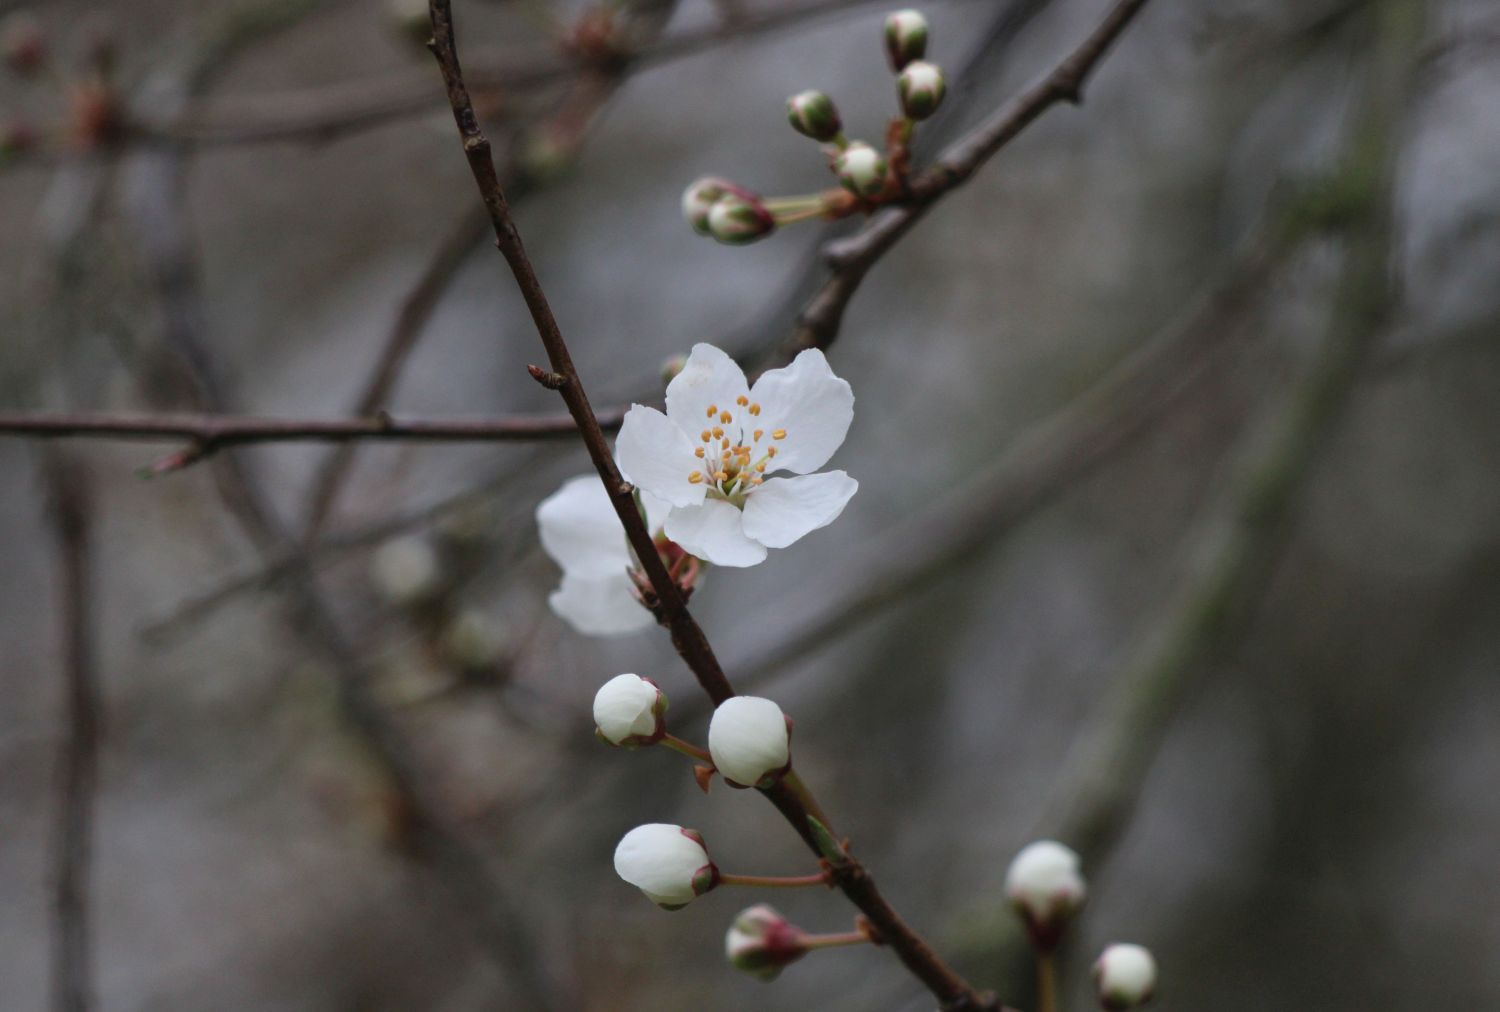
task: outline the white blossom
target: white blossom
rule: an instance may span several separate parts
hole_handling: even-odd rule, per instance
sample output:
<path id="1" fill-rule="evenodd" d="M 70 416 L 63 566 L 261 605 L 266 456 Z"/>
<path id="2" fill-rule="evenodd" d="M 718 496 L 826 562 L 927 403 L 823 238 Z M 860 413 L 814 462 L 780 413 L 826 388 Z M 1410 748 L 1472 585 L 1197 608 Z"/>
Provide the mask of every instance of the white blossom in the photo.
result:
<path id="1" fill-rule="evenodd" d="M 1099 999 L 1104 1008 L 1111 1010 L 1124 1010 L 1145 1004 L 1154 992 L 1157 976 L 1156 963 L 1150 951 L 1140 945 L 1125 943 L 1108 945 L 1093 966 L 1093 977 Z"/>
<path id="2" fill-rule="evenodd" d="M 1043 840 L 1030 843 L 1018 853 L 1009 866 L 1005 881 L 1006 894 L 1025 920 L 1035 943 L 1047 948 L 1054 946 L 1061 931 L 1070 917 L 1082 904 L 1086 896 L 1086 886 L 1080 872 L 1078 854 L 1056 841 Z"/>
<path id="3" fill-rule="evenodd" d="M 624 881 L 637 887 L 654 902 L 667 909 L 678 909 L 718 884 L 718 874 L 699 835 L 678 825 L 656 823 L 639 826 L 629 831 L 618 844 L 614 856 L 615 871 Z"/>
<path id="4" fill-rule="evenodd" d="M 564 570 L 561 585 L 549 597 L 549 606 L 578 631 L 589 635 L 617 635 L 636 631 L 654 623 L 653 617 L 637 600 L 629 572 L 636 565 L 620 521 L 598 476 L 589 475 L 568 479 L 561 488 L 538 505 L 536 515 L 543 549 Z M 648 531 L 658 531 L 666 510 L 653 497 L 643 493 L 640 500 L 645 508 Z"/>
<path id="5" fill-rule="evenodd" d="M 715 766 L 727 782 L 746 787 L 755 787 L 765 778 L 778 776 L 790 766 L 790 727 L 780 707 L 769 699 L 735 695 L 721 703 L 714 712 L 708 732 L 708 746 Z"/>
<path id="6" fill-rule="evenodd" d="M 600 737 L 612 745 L 630 745 L 649 744 L 660 738 L 664 730 L 664 715 L 667 705 L 666 697 L 654 683 L 635 674 L 627 673 L 614 676 L 598 690 L 593 703 L 593 715 Z"/>
<path id="7" fill-rule="evenodd" d="M 853 416 L 853 395 L 848 383 L 834 375 L 820 350 L 803 351 L 790 366 L 765 372 L 751 389 L 741 369 L 722 351 L 708 344 L 695 345 L 685 366 L 666 388 L 666 414 L 636 403 L 626 415 L 617 442 L 617 461 L 626 479 L 671 507 L 663 526 L 667 537 L 693 555 L 720 566 L 743 567 L 764 561 L 768 548 L 783 548 L 836 519 L 859 485 L 842 470 L 814 474 L 842 444 Z M 778 471 L 789 471 L 794 477 L 771 477 Z"/>

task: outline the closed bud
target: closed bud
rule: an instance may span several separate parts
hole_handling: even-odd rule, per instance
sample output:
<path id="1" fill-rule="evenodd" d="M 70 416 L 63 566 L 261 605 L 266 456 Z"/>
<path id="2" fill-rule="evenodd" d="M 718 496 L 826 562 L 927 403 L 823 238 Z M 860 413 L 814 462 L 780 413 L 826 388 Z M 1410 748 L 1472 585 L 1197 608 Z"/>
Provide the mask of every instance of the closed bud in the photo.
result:
<path id="1" fill-rule="evenodd" d="M 682 209 L 684 216 L 697 233 L 705 235 L 710 234 L 709 221 L 709 213 L 714 203 L 722 197 L 736 189 L 734 185 L 725 180 L 715 177 L 703 177 L 695 181 L 687 187 L 682 196 Z"/>
<path id="2" fill-rule="evenodd" d="M 831 142 L 842 132 L 842 122 L 836 106 L 826 94 L 815 90 L 808 90 L 793 96 L 787 102 L 788 119 L 794 129 L 806 136 L 820 142 Z"/>
<path id="3" fill-rule="evenodd" d="M 665 734 L 665 714 L 668 704 L 667 698 L 653 682 L 634 674 L 619 674 L 604 684 L 596 694 L 593 705 L 593 714 L 598 737 L 608 744 L 630 748 L 657 743 Z"/>
<path id="4" fill-rule="evenodd" d="M 433 595 L 439 585 L 440 569 L 436 553 L 424 539 L 414 536 L 403 536 L 388 541 L 375 552 L 371 565 L 372 576 L 379 592 L 394 604 L 404 605 L 417 603 Z"/>
<path id="5" fill-rule="evenodd" d="M 13 73 L 21 77 L 31 77 L 39 71 L 47 60 L 47 43 L 40 23 L 31 12 L 22 11 L 11 15 L 0 22 L 0 58 Z"/>
<path id="6" fill-rule="evenodd" d="M 790 769 L 790 721 L 773 701 L 756 697 L 734 696 L 720 704 L 712 717 L 708 734 L 709 750 L 715 766 L 728 784 L 743 787 L 770 786 Z"/>
<path id="7" fill-rule="evenodd" d="M 731 245 L 744 245 L 770 234 L 776 227 L 775 219 L 759 200 L 730 192 L 716 200 L 708 211 L 708 233 L 719 242 Z"/>
<path id="8" fill-rule="evenodd" d="M 1124 943 L 1108 945 L 1095 963 L 1092 972 L 1097 995 L 1102 1008 L 1114 1012 L 1135 1008 L 1148 1002 L 1154 993 L 1157 975 L 1156 963 L 1149 950 L 1139 945 Z"/>
<path id="9" fill-rule="evenodd" d="M 907 117 L 917 121 L 924 120 L 932 115 L 942 103 L 946 89 L 944 75 L 938 66 L 929 62 L 919 60 L 909 63 L 898 76 L 897 88 L 902 110 Z"/>
<path id="10" fill-rule="evenodd" d="M 928 38 L 928 24 L 924 16 L 915 10 L 908 9 L 895 12 L 887 16 L 884 26 L 884 34 L 887 56 L 893 71 L 899 72 L 913 61 L 919 60 L 925 55 Z"/>
<path id="11" fill-rule="evenodd" d="M 701 836 L 695 831 L 671 824 L 647 824 L 632 829 L 619 841 L 614 856 L 615 871 L 624 881 L 639 888 L 648 898 L 665 909 L 677 910 L 714 888 L 719 883 L 719 872 L 709 857 Z"/>
<path id="12" fill-rule="evenodd" d="M 1041 951 L 1050 951 L 1056 947 L 1068 923 L 1086 899 L 1086 885 L 1080 873 L 1078 855 L 1068 847 L 1053 841 L 1045 840 L 1031 843 L 1018 853 L 1007 870 L 1005 888 L 1007 896 L 1024 921 L 1033 945 Z"/>
<path id="13" fill-rule="evenodd" d="M 726 934 L 725 947 L 727 960 L 736 968 L 767 981 L 774 979 L 784 967 L 802 958 L 809 950 L 805 944 L 805 934 L 768 904 L 759 904 L 741 911 Z"/>
<path id="14" fill-rule="evenodd" d="M 854 141 L 835 158 L 834 167 L 840 182 L 846 189 L 863 198 L 875 197 L 884 189 L 888 167 L 885 157 L 868 143 Z"/>

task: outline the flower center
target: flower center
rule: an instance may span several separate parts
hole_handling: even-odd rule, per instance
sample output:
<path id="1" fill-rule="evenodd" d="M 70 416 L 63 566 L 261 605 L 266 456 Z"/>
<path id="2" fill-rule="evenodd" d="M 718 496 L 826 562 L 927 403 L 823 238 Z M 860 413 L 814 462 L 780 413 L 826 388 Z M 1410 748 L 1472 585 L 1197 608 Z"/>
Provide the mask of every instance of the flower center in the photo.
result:
<path id="1" fill-rule="evenodd" d="M 700 434 L 701 445 L 695 448 L 695 454 L 701 462 L 700 467 L 688 475 L 690 483 L 707 485 L 709 495 L 742 507 L 746 495 L 762 483 L 769 461 L 777 455 L 776 441 L 784 440 L 788 432 L 783 428 L 769 430 L 757 426 L 762 407 L 741 394 L 733 410 L 710 404 L 706 412 L 708 426 Z"/>

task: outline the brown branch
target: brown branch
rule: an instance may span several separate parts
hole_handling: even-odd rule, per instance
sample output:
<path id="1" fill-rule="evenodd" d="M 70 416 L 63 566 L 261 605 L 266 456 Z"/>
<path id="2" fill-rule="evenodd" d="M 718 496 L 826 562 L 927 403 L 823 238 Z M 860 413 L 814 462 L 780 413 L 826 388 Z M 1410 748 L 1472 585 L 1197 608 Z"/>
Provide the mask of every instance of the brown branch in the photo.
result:
<path id="1" fill-rule="evenodd" d="M 574 418 L 605 489 L 657 597 L 659 620 L 669 629 L 675 647 L 711 699 L 718 703 L 735 694 L 702 630 L 687 609 L 683 595 L 666 570 L 633 499 L 631 486 L 623 481 L 589 403 L 586 391 L 514 224 L 490 154 L 490 146 L 479 125 L 461 72 L 455 41 L 449 0 L 428 0 L 434 33 L 430 46 L 440 68 L 468 164 L 493 225 L 497 243 L 528 306 L 553 370 L 565 378 L 559 391 Z M 981 995 L 950 969 L 884 900 L 866 871 L 852 858 L 835 870 L 836 884 L 873 924 L 887 945 L 949 1010 L 994 1008 L 993 997 Z M 816 853 L 820 850 L 799 797 L 784 785 L 765 793 Z"/>
<path id="2" fill-rule="evenodd" d="M 87 413 L 0 412 L 0 434 L 44 438 L 97 438 L 151 440 L 178 439 L 191 441 L 188 447 L 161 460 L 151 469 L 154 474 L 181 469 L 225 447 L 257 443 L 288 442 L 418 441 L 423 442 L 520 442 L 570 437 L 578 431 L 570 415 L 520 415 L 485 418 L 399 419 L 384 414 L 371 418 L 333 419 L 282 418 L 215 414 Z M 619 408 L 604 414 L 598 424 L 607 429 L 617 428 L 624 414 Z"/>
<path id="3" fill-rule="evenodd" d="M 48 495 L 48 515 L 56 544 L 61 584 L 62 646 L 65 674 L 66 722 L 56 775 L 58 803 L 53 844 L 53 893 L 52 1006 L 58 1012 L 83 1012 L 92 1005 L 92 956 L 89 890 L 95 799 L 98 775 L 101 700 L 95 661 L 88 492 L 81 469 L 51 454 L 43 462 Z"/>
<path id="4" fill-rule="evenodd" d="M 823 255 L 834 273 L 805 306 L 775 359 L 788 362 L 804 349 L 829 347 L 837 338 L 845 310 L 869 269 L 905 235 L 942 197 L 967 181 L 983 164 L 1052 106 L 1062 103 L 1080 104 L 1087 80 L 1118 37 L 1147 4 L 1148 0 L 1118 0 L 1091 34 L 1043 78 L 948 147 L 931 166 L 910 180 L 908 201 L 883 210 L 857 235 L 825 245 Z"/>

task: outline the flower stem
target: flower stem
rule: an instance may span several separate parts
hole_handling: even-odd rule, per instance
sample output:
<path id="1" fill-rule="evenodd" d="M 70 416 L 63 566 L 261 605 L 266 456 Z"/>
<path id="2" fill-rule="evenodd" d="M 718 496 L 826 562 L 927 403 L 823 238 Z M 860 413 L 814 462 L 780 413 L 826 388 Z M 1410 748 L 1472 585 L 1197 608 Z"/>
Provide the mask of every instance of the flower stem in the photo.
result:
<path id="1" fill-rule="evenodd" d="M 800 888 L 827 885 L 828 879 L 824 873 L 820 872 L 811 875 L 782 877 L 772 876 L 740 875 L 721 873 L 719 878 L 720 884 L 766 888 Z"/>
<path id="2" fill-rule="evenodd" d="M 1037 1012 L 1057 1012 L 1057 987 L 1055 962 L 1052 952 L 1038 952 L 1037 957 Z"/>
<path id="3" fill-rule="evenodd" d="M 658 743 L 689 757 L 712 765 L 711 755 L 707 750 L 685 741 L 667 732 Z"/>
<path id="4" fill-rule="evenodd" d="M 870 939 L 863 931 L 853 931 L 844 933 L 812 934 L 803 936 L 802 943 L 805 948 L 812 949 L 829 948 L 869 943 Z"/>
<path id="5" fill-rule="evenodd" d="M 823 197 L 819 194 L 792 197 L 768 198 L 762 201 L 762 205 L 774 215 L 779 216 L 785 213 L 800 212 L 813 208 L 822 209 Z"/>
<path id="6" fill-rule="evenodd" d="M 785 225 L 821 217 L 826 213 L 824 207 L 818 206 L 796 211 L 784 212 L 772 212 L 778 225 Z"/>

